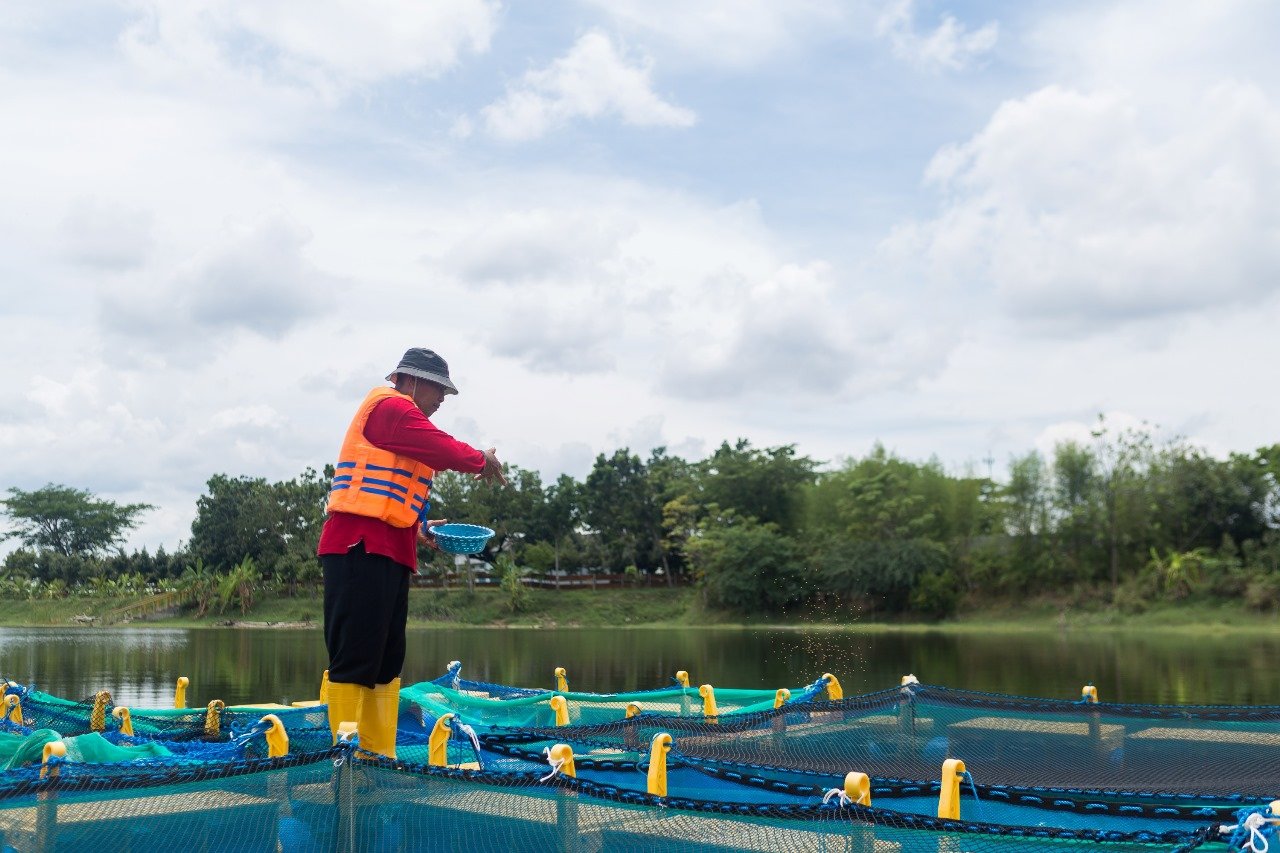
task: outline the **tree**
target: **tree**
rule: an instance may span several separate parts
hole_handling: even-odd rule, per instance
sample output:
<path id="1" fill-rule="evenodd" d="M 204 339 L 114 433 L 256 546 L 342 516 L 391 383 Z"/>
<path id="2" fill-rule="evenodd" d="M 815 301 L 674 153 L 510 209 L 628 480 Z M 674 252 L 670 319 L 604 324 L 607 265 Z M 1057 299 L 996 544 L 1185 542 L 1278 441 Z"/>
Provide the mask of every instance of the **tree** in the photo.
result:
<path id="1" fill-rule="evenodd" d="M 194 563 L 185 570 L 179 580 L 179 588 L 186 592 L 190 601 L 195 605 L 195 618 L 201 618 L 208 612 L 218 593 L 219 577 L 198 558 Z"/>
<path id="2" fill-rule="evenodd" d="M 1150 504 L 1145 493 L 1153 452 L 1150 433 L 1142 430 L 1126 429 L 1112 435 L 1103 416 L 1099 416 L 1098 424 L 1092 432 L 1100 477 L 1108 574 L 1113 590 L 1119 585 L 1122 562 L 1132 562 L 1134 568 L 1140 566 L 1147 549 L 1148 523 Z"/>
<path id="3" fill-rule="evenodd" d="M 942 472 L 904 460 L 890 454 L 881 445 L 877 445 L 866 459 L 846 463 L 844 469 L 826 476 L 821 491 L 834 508 L 834 514 L 827 516 L 838 534 L 853 541 L 883 541 L 927 538 L 935 541 L 944 537 L 944 512 L 937 498 L 937 491 L 923 488 L 929 478 L 943 477 Z"/>
<path id="4" fill-rule="evenodd" d="M 811 458 L 796 455 L 794 444 L 763 449 L 752 448 L 748 440 L 739 438 L 734 445 L 724 442 L 713 454 L 698 465 L 701 503 L 720 506 L 754 518 L 760 522 L 777 524 L 780 531 L 787 533 L 795 532 L 803 505 L 803 489 L 814 481 L 816 464 Z"/>
<path id="5" fill-rule="evenodd" d="M 641 568 L 652 568 L 654 545 L 661 540 L 661 512 L 641 459 L 625 448 L 617 450 L 611 457 L 599 454 L 583 488 L 583 518 L 597 534 L 611 568 L 620 570 L 632 562 Z"/>
<path id="6" fill-rule="evenodd" d="M 0 501 L 4 513 L 16 528 L 0 536 L 1 539 L 17 538 L 28 548 L 53 551 L 66 557 L 98 557 L 123 544 L 126 532 L 137 527 L 139 514 L 155 508 L 147 503 L 119 504 L 110 500 L 98 499 L 89 491 L 51 483 L 40 489 L 27 491 L 11 486 L 8 498 Z"/>
<path id="7" fill-rule="evenodd" d="M 1189 552 L 1198 548 L 1217 549 L 1225 535 L 1237 543 L 1260 538 L 1267 529 L 1265 506 L 1268 492 L 1266 473 L 1254 457 L 1234 454 L 1225 461 L 1220 461 L 1183 441 L 1174 441 L 1157 451 L 1149 472 L 1153 531 L 1159 538 L 1154 547 L 1173 552 Z"/>
<path id="8" fill-rule="evenodd" d="M 255 592 L 262 581 L 262 576 L 256 567 L 252 557 L 247 557 L 219 578 L 217 589 L 220 611 L 223 612 L 234 603 L 238 605 L 242 615 L 246 614 L 253 606 Z"/>
<path id="9" fill-rule="evenodd" d="M 543 492 L 543 501 L 535 514 L 536 522 L 531 532 L 534 538 L 550 543 L 553 554 L 554 569 L 558 572 L 561 568 L 561 550 L 565 539 L 573 533 L 581 517 L 581 485 L 569 475 L 562 474 Z"/>
<path id="10" fill-rule="evenodd" d="M 216 570 L 226 570 L 249 557 L 269 573 L 274 573 L 277 562 L 289 552 L 306 559 L 313 559 L 323 521 L 332 469 L 323 474 L 309 468 L 297 478 L 270 484 L 265 478 L 233 477 L 216 474 L 207 482 L 207 493 L 198 499 L 196 517 L 192 524 L 191 553 Z"/>
<path id="11" fill-rule="evenodd" d="M 686 545 L 688 557 L 706 594 L 708 604 L 745 613 L 774 613 L 806 597 L 798 549 L 790 538 L 780 533 L 776 523 L 761 524 L 754 519 L 728 511 L 722 514 L 717 512 Z"/>
<path id="12" fill-rule="evenodd" d="M 505 554 L 498 556 L 496 568 L 500 578 L 500 587 L 505 596 L 508 608 L 512 614 L 523 611 L 528 603 L 528 590 L 523 581 L 523 572 L 509 555 Z"/>
<path id="13" fill-rule="evenodd" d="M 1051 502 L 1058 544 L 1073 572 L 1082 577 L 1093 573 L 1084 568 L 1091 563 L 1098 524 L 1099 509 L 1095 498 L 1101 486 L 1097 460 L 1090 448 L 1073 441 L 1066 441 L 1055 444 L 1053 457 Z"/>
<path id="14" fill-rule="evenodd" d="M 924 577 L 935 576 L 955 584 L 950 574 L 951 558 L 947 548 L 940 544 L 923 539 L 905 540 L 855 541 L 845 539 L 833 541 L 816 556 L 815 562 L 825 587 L 850 599 L 866 598 L 875 602 L 877 609 L 893 612 L 906 610 L 914 593 Z M 936 606 L 931 604 L 923 609 L 932 610 Z M 925 590 L 933 596 L 937 589 Z"/>

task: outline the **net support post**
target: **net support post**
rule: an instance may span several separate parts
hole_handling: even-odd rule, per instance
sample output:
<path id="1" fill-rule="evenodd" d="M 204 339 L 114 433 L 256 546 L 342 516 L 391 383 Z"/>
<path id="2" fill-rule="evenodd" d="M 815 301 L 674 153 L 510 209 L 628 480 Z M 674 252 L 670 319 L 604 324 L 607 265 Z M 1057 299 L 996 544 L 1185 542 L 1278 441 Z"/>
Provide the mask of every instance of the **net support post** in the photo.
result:
<path id="1" fill-rule="evenodd" d="M 58 801 L 57 788 L 61 762 L 66 759 L 66 747 L 63 741 L 54 741 L 44 744 L 40 776 L 46 786 L 37 793 L 33 853 L 53 853 L 57 846 Z"/>
<path id="2" fill-rule="evenodd" d="M 334 761 L 333 786 L 337 829 L 334 848 L 334 853 L 353 853 L 358 849 L 357 838 L 355 775 L 354 761 L 355 751 L 354 739 L 344 738 L 339 745 L 343 747 Z"/>
<path id="3" fill-rule="evenodd" d="M 640 748 L 639 726 L 638 722 L 624 722 L 624 746 L 627 750 L 639 752 Z M 625 721 L 631 721 L 641 713 L 641 708 L 638 703 L 628 702 L 626 708 Z"/>
<path id="4" fill-rule="evenodd" d="M 667 755 L 671 748 L 672 738 L 669 733 L 662 732 L 655 735 L 651 742 L 650 759 L 647 775 L 647 790 L 649 794 L 660 797 L 667 797 Z"/>
<path id="5" fill-rule="evenodd" d="M 791 697 L 790 691 L 786 688 L 779 688 L 775 694 L 773 707 L 776 712 L 771 722 L 772 730 L 774 734 L 783 734 L 786 729 L 786 712 L 783 706 Z"/>
<path id="6" fill-rule="evenodd" d="M 119 731 L 124 735 L 130 737 L 134 736 L 134 730 L 132 724 L 131 716 L 128 707 L 122 706 L 117 706 L 112 711 L 112 716 L 119 721 Z"/>
<path id="7" fill-rule="evenodd" d="M 965 763 L 959 759 L 951 758 L 945 760 L 942 766 L 941 785 L 937 817 L 943 819 L 960 820 L 960 783 L 966 771 Z"/>
<path id="8" fill-rule="evenodd" d="M 704 684 L 699 687 L 699 694 L 703 701 L 703 714 L 707 722 L 713 724 L 718 723 L 718 710 L 713 686 L 710 684 Z"/>
<path id="9" fill-rule="evenodd" d="M 553 711 L 555 716 L 555 724 L 557 727 L 568 726 L 570 722 L 567 701 L 564 696 L 556 695 L 549 700 L 549 704 Z"/>
<path id="10" fill-rule="evenodd" d="M 453 714 L 447 713 L 440 716 L 434 725 L 429 737 L 428 762 L 429 766 L 446 767 L 448 762 L 447 753 L 448 740 L 450 736 Z"/>
<path id="11" fill-rule="evenodd" d="M 23 714 L 20 697 L 12 693 L 7 693 L 4 697 L 6 709 L 4 713 L 7 714 L 9 721 L 14 724 L 20 726 L 24 724 Z"/>

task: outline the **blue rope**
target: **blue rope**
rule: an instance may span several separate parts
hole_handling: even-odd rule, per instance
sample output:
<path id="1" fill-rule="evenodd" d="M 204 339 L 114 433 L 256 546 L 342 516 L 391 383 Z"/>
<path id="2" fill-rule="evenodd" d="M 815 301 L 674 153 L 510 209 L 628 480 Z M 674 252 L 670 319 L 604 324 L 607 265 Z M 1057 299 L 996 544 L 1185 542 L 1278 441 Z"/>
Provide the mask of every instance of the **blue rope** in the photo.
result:
<path id="1" fill-rule="evenodd" d="M 974 799 L 978 818 L 981 820 L 983 816 L 982 804 L 980 799 L 974 778 L 971 773 L 966 770 L 961 777 L 968 782 Z"/>
<path id="2" fill-rule="evenodd" d="M 242 748 L 257 736 L 265 734 L 272 725 L 264 720 L 259 720 L 245 732 L 238 734 L 233 729 L 231 732 L 230 742 Z"/>
<path id="3" fill-rule="evenodd" d="M 1223 831 L 1231 829 L 1232 833 L 1227 843 L 1232 849 L 1257 853 L 1264 853 L 1270 849 L 1272 842 L 1277 838 L 1277 826 L 1265 820 L 1273 817 L 1269 806 L 1258 808 L 1244 808 L 1236 812 L 1237 824 L 1233 827 L 1222 827 Z M 1261 846 L 1254 843 L 1261 840 Z"/>

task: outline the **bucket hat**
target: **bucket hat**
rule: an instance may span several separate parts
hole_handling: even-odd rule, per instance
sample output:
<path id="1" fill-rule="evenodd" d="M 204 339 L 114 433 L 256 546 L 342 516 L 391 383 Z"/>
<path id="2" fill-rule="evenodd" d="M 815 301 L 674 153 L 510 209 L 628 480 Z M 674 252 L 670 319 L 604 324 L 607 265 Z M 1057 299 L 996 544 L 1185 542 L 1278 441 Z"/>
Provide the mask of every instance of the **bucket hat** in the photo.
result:
<path id="1" fill-rule="evenodd" d="M 458 394 L 458 390 L 449 377 L 449 370 L 447 362 L 432 350 L 423 348 L 412 348 L 407 350 L 397 366 L 386 378 L 390 380 L 398 373 L 424 379 L 440 385 L 445 389 L 446 394 Z"/>

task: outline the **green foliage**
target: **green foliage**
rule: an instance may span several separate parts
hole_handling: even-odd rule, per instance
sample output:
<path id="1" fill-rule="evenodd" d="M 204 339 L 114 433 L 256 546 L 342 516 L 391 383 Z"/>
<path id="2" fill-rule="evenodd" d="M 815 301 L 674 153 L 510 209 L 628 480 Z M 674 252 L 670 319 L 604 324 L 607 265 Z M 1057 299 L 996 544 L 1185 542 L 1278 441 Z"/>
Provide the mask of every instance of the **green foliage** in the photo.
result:
<path id="1" fill-rule="evenodd" d="M 797 529 L 804 503 L 803 490 L 814 482 L 816 463 L 808 457 L 797 456 L 794 444 L 763 449 L 753 448 L 747 440 L 739 438 L 733 446 L 725 442 L 709 457 L 695 466 L 701 502 L 708 505 L 712 504 L 766 524 L 775 524 L 780 531 L 790 534 Z"/>
<path id="2" fill-rule="evenodd" d="M 720 516 L 718 524 L 704 523 L 697 537 L 687 543 L 687 552 L 696 576 L 705 592 L 707 604 L 747 614 L 774 613 L 798 601 L 806 594 L 803 582 L 804 572 L 797 548 L 790 538 L 780 533 L 776 524 L 758 522 L 754 519 L 729 512 Z"/>
<path id="3" fill-rule="evenodd" d="M 453 522 L 481 524 L 494 530 L 496 535 L 487 542 L 484 559 L 488 559 L 512 545 L 525 541 L 530 533 L 536 530 L 544 503 L 544 495 L 539 473 L 507 464 L 503 469 L 510 485 L 501 486 L 476 480 L 472 475 L 449 471 L 437 472 L 433 479 L 431 517 L 448 519 Z"/>
<path id="4" fill-rule="evenodd" d="M 503 554 L 497 559 L 495 566 L 500 578 L 500 587 L 505 597 L 507 607 L 511 613 L 519 613 L 527 607 L 529 592 L 523 581 L 524 572 L 509 555 Z"/>
<path id="5" fill-rule="evenodd" d="M 599 537 L 606 565 L 617 572 L 631 562 L 646 568 L 657 563 L 656 547 L 662 537 L 660 505 L 641 459 L 624 448 L 607 457 L 602 454 L 598 456 L 583 486 L 583 519 Z"/>
<path id="6" fill-rule="evenodd" d="M 140 513 L 155 508 L 148 504 L 119 504 L 113 501 L 95 498 L 91 492 L 62 485 L 48 484 L 40 489 L 27 491 L 14 487 L 8 489 L 9 498 L 0 501 L 1 512 L 9 518 L 14 529 L 0 535 L 0 539 L 18 539 L 26 548 L 51 551 L 62 556 L 87 558 L 100 556 L 123 543 L 126 533 L 136 527 Z"/>
<path id="7" fill-rule="evenodd" d="M 1274 612 L 1280 609 L 1280 574 L 1266 574 L 1256 576 L 1248 581 L 1244 594 L 1244 603 L 1248 608 L 1261 612 Z"/>
<path id="8" fill-rule="evenodd" d="M 555 569 L 558 561 L 558 554 L 552 544 L 547 542 L 537 542 L 527 546 L 522 550 L 521 557 L 522 561 L 533 571 L 540 574 L 550 572 Z"/>
<path id="9" fill-rule="evenodd" d="M 217 599 L 219 588 L 219 577 L 198 558 L 194 564 L 187 568 L 179 579 L 179 587 L 187 592 L 194 607 L 194 615 L 198 618 L 203 617 Z"/>
<path id="10" fill-rule="evenodd" d="M 255 594 L 262 583 L 263 578 L 252 557 L 247 557 L 218 579 L 217 592 L 219 612 L 224 612 L 234 604 L 238 606 L 242 615 L 247 613 L 253 606 Z"/>
<path id="11" fill-rule="evenodd" d="M 658 447 L 645 461 L 625 448 L 598 456 L 584 483 L 564 474 L 544 488 L 538 473 L 507 465 L 510 487 L 497 487 L 454 472 L 437 473 L 432 517 L 485 524 L 497 532 L 484 558 L 514 558 L 535 571 L 624 571 L 637 586 L 661 570 L 670 583 L 692 572 L 710 606 L 752 614 L 777 614 L 789 606 L 838 600 L 940 619 L 960 607 L 1037 596 L 1137 611 L 1157 605 L 1231 600 L 1268 611 L 1280 578 L 1280 444 L 1220 460 L 1180 439 L 1157 444 L 1147 430 L 1115 430 L 1101 418 L 1090 439 L 1012 458 L 1004 481 L 948 473 L 936 459 L 911 462 L 876 446 L 868 454 L 824 471 L 789 445 L 757 450 L 744 440 L 723 444 L 701 461 L 686 461 Z M 146 505 L 118 505 L 60 485 L 29 492 L 11 488 L 0 506 L 12 529 L 5 535 L 25 545 L 4 557 L 0 597 L 43 600 L 142 594 L 176 584 L 190 590 L 196 614 L 254 607 L 260 596 L 308 596 L 322 583 L 314 553 L 330 477 L 309 469 L 296 479 L 280 482 L 217 474 L 198 503 L 189 552 L 124 553 L 117 548 Z M 483 590 L 486 596 L 516 596 L 508 614 L 559 591 L 531 590 L 522 585 Z M 442 575 L 455 569 L 452 557 L 420 547 L 422 568 Z M 466 609 L 481 608 L 468 570 Z M 506 585 L 513 582 L 505 559 L 498 573 Z"/>
<path id="12" fill-rule="evenodd" d="M 566 546 L 573 550 L 573 537 L 582 514 L 582 488 L 570 475 L 562 474 L 544 491 L 542 504 L 533 513 L 534 523 L 529 532 L 532 537 L 550 544 L 553 557 L 551 566 L 541 571 L 560 570 L 562 553 Z"/>
<path id="13" fill-rule="evenodd" d="M 954 614 L 960 599 L 960 593 L 955 575 L 951 570 L 939 572 L 927 572 L 917 579 L 910 596 L 910 607 L 913 612 L 932 619 L 942 619 Z"/>
<path id="14" fill-rule="evenodd" d="M 288 554 L 304 557 L 314 556 L 322 524 L 332 471 L 322 474 L 309 467 L 297 478 L 272 484 L 262 478 L 238 477 L 216 474 L 207 482 L 207 493 L 198 499 L 190 546 L 191 554 L 217 570 L 227 570 L 249 557 L 273 577 L 278 562 Z"/>
<path id="15" fill-rule="evenodd" d="M 919 581 L 927 575 L 940 575 L 951 570 L 951 555 L 944 545 L 922 539 L 871 541 L 860 541 L 842 538 L 830 541 L 816 556 L 815 563 L 825 588 L 851 600 L 864 599 L 871 601 L 877 609 L 888 612 L 901 612 L 908 609 L 912 593 Z"/>
<path id="16" fill-rule="evenodd" d="M 980 506 L 982 492 L 977 481 L 947 477 L 939 462 L 916 464 L 890 454 L 878 444 L 867 458 L 847 461 L 841 469 L 822 476 L 812 492 L 811 529 L 856 541 L 886 541 L 920 539 L 939 541 L 974 536 L 991 526 L 987 518 L 991 511 Z"/>

